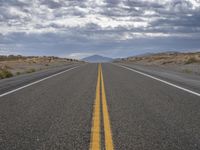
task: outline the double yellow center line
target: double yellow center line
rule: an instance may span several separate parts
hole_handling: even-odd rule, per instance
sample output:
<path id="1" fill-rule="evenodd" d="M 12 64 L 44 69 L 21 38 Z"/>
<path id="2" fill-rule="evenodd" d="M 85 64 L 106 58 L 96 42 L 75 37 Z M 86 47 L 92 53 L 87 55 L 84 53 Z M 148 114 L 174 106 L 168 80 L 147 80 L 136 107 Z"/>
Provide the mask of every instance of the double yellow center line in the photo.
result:
<path id="1" fill-rule="evenodd" d="M 105 149 L 108 150 L 114 150 L 111 128 L 109 116 L 107 105 L 106 95 L 105 90 L 103 76 L 101 64 L 99 64 L 98 67 L 98 74 L 96 90 L 96 95 L 94 107 L 92 123 L 91 139 L 90 144 L 90 150 L 100 150 L 101 148 L 101 109 L 101 105 L 102 103 L 102 108 L 104 131 Z"/>

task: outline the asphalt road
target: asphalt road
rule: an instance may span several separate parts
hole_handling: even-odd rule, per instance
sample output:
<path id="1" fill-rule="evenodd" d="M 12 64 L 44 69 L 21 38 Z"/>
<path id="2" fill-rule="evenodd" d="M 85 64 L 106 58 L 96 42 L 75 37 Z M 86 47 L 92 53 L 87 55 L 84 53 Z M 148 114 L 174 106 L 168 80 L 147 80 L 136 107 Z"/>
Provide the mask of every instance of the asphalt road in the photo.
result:
<path id="1" fill-rule="evenodd" d="M 174 83 L 183 87 L 185 87 L 194 91 L 200 91 L 200 76 L 190 73 L 186 73 L 175 71 L 169 69 L 153 66 L 148 66 L 136 64 L 130 63 L 132 64 L 123 64 L 123 65 L 148 74 L 151 75 L 158 77 L 161 79 L 168 81 L 171 81 L 169 82 Z"/>
<path id="2" fill-rule="evenodd" d="M 47 77 L 53 74 L 58 73 L 65 70 L 70 68 L 73 67 L 79 66 L 80 64 L 76 63 L 78 64 L 70 64 L 63 66 L 51 68 L 39 71 L 29 74 L 25 74 L 18 76 L 14 76 L 16 77 L 9 78 L 2 80 L 0 80 L 0 94 L 4 93 L 9 91 L 20 87 L 27 84 L 31 83 L 40 79 L 43 78 Z"/>
<path id="3" fill-rule="evenodd" d="M 95 64 L 86 64 L 71 70 L 61 73 L 19 90 L 0 97 L 0 149 L 5 150 L 55 150 L 53 149 L 70 150 L 75 149 L 86 150 L 92 148 L 94 149 L 121 150 L 200 150 L 200 97 L 196 95 L 132 71 L 112 64 L 102 64 L 102 67 Z M 21 86 L 17 85 L 16 88 L 32 83 L 27 78 L 25 83 L 22 77 L 14 82 L 9 86 L 4 82 L 6 89 L 0 88 L 0 94 L 14 90 L 15 84 L 21 82 Z M 187 89 L 193 85 L 188 86 L 180 85 Z M 38 76 L 37 81 L 44 77 Z M 179 85 L 179 82 L 173 81 L 173 83 Z M 197 87 L 194 92 L 199 92 Z M 69 69 L 75 66 L 69 67 L 65 69 Z"/>

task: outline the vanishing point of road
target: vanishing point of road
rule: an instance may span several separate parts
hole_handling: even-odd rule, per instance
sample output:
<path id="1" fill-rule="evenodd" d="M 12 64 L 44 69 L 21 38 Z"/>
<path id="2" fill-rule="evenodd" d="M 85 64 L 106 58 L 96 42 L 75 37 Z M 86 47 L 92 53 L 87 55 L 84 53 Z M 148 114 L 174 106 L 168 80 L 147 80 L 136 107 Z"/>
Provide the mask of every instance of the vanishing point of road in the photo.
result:
<path id="1" fill-rule="evenodd" d="M 98 64 L 92 64 L 70 65 L 58 70 L 42 72 L 27 76 L 17 77 L 0 81 L 0 150 L 58 150 L 98 150 L 102 149 L 109 150 L 200 150 L 200 96 L 198 88 L 192 88 L 192 84 L 187 86 L 179 82 L 173 81 L 133 69 L 129 66 L 108 63 Z"/>

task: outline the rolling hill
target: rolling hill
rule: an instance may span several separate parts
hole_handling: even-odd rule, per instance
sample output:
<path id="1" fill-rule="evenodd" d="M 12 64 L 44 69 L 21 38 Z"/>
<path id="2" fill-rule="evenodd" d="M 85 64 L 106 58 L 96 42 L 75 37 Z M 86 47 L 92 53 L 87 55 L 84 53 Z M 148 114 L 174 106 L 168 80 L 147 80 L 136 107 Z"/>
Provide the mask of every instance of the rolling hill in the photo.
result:
<path id="1" fill-rule="evenodd" d="M 81 60 L 83 61 L 95 63 L 98 62 L 100 63 L 101 62 L 109 62 L 113 60 L 112 58 L 106 57 L 99 55 L 91 55 L 93 56 L 86 57 Z"/>

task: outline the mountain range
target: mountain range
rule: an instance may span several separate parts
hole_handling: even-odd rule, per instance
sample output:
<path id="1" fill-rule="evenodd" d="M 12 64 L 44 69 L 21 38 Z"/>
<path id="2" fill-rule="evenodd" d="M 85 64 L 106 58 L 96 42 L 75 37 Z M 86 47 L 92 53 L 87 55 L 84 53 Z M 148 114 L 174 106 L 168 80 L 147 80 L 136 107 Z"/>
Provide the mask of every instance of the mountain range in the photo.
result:
<path id="1" fill-rule="evenodd" d="M 99 55 L 91 55 L 93 56 L 89 56 L 82 59 L 82 61 L 90 62 L 95 63 L 108 62 L 110 62 L 114 59 L 111 58 Z"/>

